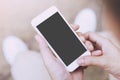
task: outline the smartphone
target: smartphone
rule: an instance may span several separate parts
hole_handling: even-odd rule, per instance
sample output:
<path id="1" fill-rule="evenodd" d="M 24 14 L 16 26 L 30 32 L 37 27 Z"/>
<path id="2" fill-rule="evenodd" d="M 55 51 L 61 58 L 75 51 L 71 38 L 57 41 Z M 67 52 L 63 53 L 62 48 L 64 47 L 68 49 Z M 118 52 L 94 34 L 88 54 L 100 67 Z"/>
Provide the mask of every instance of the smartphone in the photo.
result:
<path id="1" fill-rule="evenodd" d="M 38 33 L 39 34 L 43 37 L 54 54 L 61 62 L 69 72 L 72 72 L 78 68 L 79 66 L 76 61 L 77 61 L 78 58 L 82 56 L 90 55 L 90 53 L 87 49 L 83 43 L 77 35 L 76 33 L 71 27 L 62 15 L 58 9 L 54 6 L 52 7 L 51 7 L 45 11 L 41 14 L 36 17 L 32 20 L 32 25 L 34 28 Z"/>

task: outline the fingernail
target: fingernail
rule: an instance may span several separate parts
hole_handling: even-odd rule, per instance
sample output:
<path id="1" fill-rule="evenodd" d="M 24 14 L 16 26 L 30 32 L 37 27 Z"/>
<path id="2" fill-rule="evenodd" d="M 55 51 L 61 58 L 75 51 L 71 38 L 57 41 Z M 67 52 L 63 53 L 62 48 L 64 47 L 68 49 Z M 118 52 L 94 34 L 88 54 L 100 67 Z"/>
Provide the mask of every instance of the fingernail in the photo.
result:
<path id="1" fill-rule="evenodd" d="M 89 50 L 90 45 L 89 47 L 89 45 L 86 41 L 85 44 Z"/>
<path id="2" fill-rule="evenodd" d="M 74 24 L 70 24 L 73 26 L 78 26 L 80 25 Z"/>
<path id="3" fill-rule="evenodd" d="M 93 50 L 93 46 L 91 45 L 88 47 L 92 50 Z"/>
<path id="4" fill-rule="evenodd" d="M 92 46 L 91 44 L 87 42 L 86 45 L 89 47 L 87 48 L 91 50 Z"/>

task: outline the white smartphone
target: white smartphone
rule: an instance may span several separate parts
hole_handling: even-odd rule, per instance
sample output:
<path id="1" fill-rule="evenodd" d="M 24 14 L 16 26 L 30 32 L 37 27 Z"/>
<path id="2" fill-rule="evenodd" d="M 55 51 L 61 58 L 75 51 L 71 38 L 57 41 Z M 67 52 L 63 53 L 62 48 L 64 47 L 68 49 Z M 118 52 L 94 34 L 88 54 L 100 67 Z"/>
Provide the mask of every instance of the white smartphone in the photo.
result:
<path id="1" fill-rule="evenodd" d="M 61 62 L 66 68 L 69 72 L 72 72 L 78 68 L 79 66 L 76 61 L 77 61 L 78 58 L 82 56 L 90 55 L 90 53 L 80 39 L 77 35 L 75 31 L 73 30 L 65 19 L 57 8 L 53 6 L 54 7 L 52 7 L 48 9 L 44 12 L 32 20 L 32 25 L 34 28 L 38 33 L 39 34 L 45 39 L 49 47 L 55 55 Z"/>

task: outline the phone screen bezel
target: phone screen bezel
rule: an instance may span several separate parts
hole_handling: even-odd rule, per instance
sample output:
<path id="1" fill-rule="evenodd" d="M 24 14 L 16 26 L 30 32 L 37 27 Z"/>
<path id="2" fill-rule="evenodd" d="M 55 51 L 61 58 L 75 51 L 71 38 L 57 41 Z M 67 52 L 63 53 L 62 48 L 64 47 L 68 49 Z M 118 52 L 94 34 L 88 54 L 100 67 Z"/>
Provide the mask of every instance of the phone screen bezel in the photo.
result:
<path id="1" fill-rule="evenodd" d="M 66 20 L 62 15 L 59 10 L 55 7 L 52 7 L 50 8 L 38 16 L 32 20 L 32 25 L 34 28 L 38 33 L 39 34 L 43 37 L 46 42 L 55 55 L 63 64 L 67 69 L 68 71 L 72 72 L 73 71 L 78 67 L 80 66 L 76 63 L 77 59 L 70 64 L 71 65 L 66 66 L 65 64 L 55 51 L 45 38 L 42 34 L 37 28 L 37 26 L 53 15 L 58 12 L 63 19 L 67 24 L 72 31 L 75 35 L 80 41 L 82 43 L 83 47 L 85 47 L 86 51 L 87 50 L 85 53 L 82 53 L 84 54 L 80 56 L 90 55 L 90 53 L 87 49 L 83 43 L 78 36 L 75 31 L 71 28 L 69 24 Z M 80 57 L 79 55 L 78 57 Z"/>

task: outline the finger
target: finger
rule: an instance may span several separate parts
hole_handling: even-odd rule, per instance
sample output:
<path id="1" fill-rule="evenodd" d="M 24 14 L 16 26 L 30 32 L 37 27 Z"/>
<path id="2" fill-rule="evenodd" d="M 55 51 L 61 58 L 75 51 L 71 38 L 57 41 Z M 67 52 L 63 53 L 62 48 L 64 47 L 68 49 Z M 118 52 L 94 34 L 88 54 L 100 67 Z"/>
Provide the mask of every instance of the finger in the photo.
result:
<path id="1" fill-rule="evenodd" d="M 90 41 L 86 41 L 85 44 L 87 48 L 89 51 L 93 51 L 94 50 L 94 46 L 93 45 Z"/>
<path id="2" fill-rule="evenodd" d="M 90 56 L 84 56 L 86 57 L 79 58 L 78 61 L 78 65 L 83 66 L 95 66 L 104 67 L 104 61 L 100 58 L 102 57 Z"/>
<path id="3" fill-rule="evenodd" d="M 79 29 L 79 25 L 77 25 L 71 24 L 71 26 L 75 32 L 76 31 Z"/>
<path id="4" fill-rule="evenodd" d="M 93 51 L 92 54 L 92 56 L 102 56 L 103 54 L 101 50 L 96 50 L 98 51 Z"/>
<path id="5" fill-rule="evenodd" d="M 72 73 L 71 73 L 73 77 L 73 80 L 85 80 L 83 79 L 84 69 L 80 68 L 79 68 L 77 69 Z"/>
<path id="6" fill-rule="evenodd" d="M 85 43 L 86 40 L 85 39 L 82 33 L 78 32 L 77 33 L 77 34 L 80 38 L 81 41 Z"/>
<path id="7" fill-rule="evenodd" d="M 44 61 L 47 65 L 50 65 L 46 63 L 49 63 L 55 61 L 55 57 L 52 53 L 48 47 L 48 46 L 45 42 L 43 38 L 41 36 L 37 35 L 36 37 L 35 35 L 35 38 L 37 41 L 39 45 L 41 53 L 42 56 Z"/>
<path id="8" fill-rule="evenodd" d="M 105 44 L 106 40 L 105 38 L 101 36 L 96 33 L 91 32 L 87 32 L 89 33 L 84 34 L 85 39 L 90 40 L 92 42 L 101 46 Z"/>

